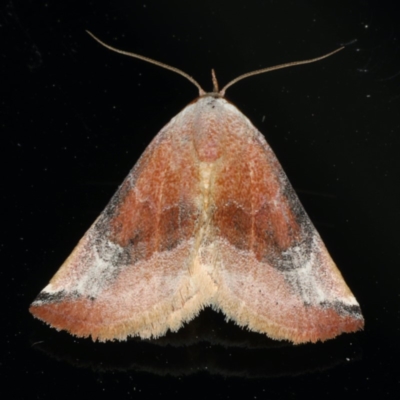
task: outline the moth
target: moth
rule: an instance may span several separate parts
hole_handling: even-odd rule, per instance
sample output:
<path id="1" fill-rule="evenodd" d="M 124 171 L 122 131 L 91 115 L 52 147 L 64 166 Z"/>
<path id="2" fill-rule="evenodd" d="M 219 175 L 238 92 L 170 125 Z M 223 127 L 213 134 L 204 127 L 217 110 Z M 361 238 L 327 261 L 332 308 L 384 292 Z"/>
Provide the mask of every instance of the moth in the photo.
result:
<path id="1" fill-rule="evenodd" d="M 206 93 L 196 81 L 181 70 L 142 56 L 116 49 L 104 43 L 88 32 L 96 40 L 108 49 L 164 67 L 184 76 L 199 89 L 199 97 L 189 104 L 158 133 L 105 208 L 49 283 L 40 293 L 30 307 L 31 314 L 59 330 L 64 330 L 79 337 L 90 337 L 94 340 L 125 340 L 130 336 L 154 338 L 164 335 L 168 330 L 176 331 L 193 318 L 206 306 L 222 311 L 228 319 L 243 327 L 265 334 L 271 338 L 298 343 L 324 341 L 345 332 L 353 332 L 363 328 L 364 320 L 358 303 L 345 282 L 301 204 L 276 157 L 263 136 L 238 109 L 224 98 L 227 88 L 240 80 L 257 74 L 292 66 L 314 62 L 330 56 L 340 49 L 318 58 L 275 66 L 239 76 L 220 90 L 213 71 L 214 92 Z"/>

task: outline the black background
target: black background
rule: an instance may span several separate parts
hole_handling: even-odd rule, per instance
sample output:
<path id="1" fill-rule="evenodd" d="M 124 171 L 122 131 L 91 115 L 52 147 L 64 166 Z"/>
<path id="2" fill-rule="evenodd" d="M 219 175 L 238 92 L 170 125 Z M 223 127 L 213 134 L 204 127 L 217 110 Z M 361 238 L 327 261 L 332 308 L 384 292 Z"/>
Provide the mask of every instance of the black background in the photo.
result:
<path id="1" fill-rule="evenodd" d="M 1 56 L 2 239 L 0 244 L 2 295 L 1 331 L 3 335 L 0 369 L 3 392 L 20 399 L 121 398 L 178 398 L 253 399 L 318 397 L 331 398 L 370 395 L 385 398 L 399 397 L 400 315 L 399 231 L 400 39 L 399 12 L 394 1 L 181 1 L 16 1 L 3 1 L 0 12 Z M 345 278 L 360 303 L 366 320 L 365 330 L 321 344 L 294 346 L 251 333 L 223 321 L 222 315 L 207 310 L 180 331 L 160 340 L 101 344 L 75 338 L 47 327 L 28 313 L 29 304 L 49 280 L 103 208 L 152 138 L 171 118 L 198 95 L 195 87 L 176 74 L 105 50 L 84 32 L 87 28 L 111 45 L 152 57 L 185 70 L 207 90 L 211 89 L 210 69 L 215 68 L 221 85 L 245 72 L 267 66 L 316 57 L 347 43 L 347 49 L 323 61 L 250 78 L 229 89 L 227 96 L 267 138 Z"/>

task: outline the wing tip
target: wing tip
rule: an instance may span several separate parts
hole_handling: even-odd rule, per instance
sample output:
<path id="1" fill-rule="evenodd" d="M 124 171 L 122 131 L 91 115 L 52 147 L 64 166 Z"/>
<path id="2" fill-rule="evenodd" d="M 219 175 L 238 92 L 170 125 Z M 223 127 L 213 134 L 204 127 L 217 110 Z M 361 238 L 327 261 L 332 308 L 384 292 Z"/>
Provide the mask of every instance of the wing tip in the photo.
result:
<path id="1" fill-rule="evenodd" d="M 87 305 L 87 301 L 81 299 L 74 301 L 64 301 L 56 303 L 32 303 L 29 309 L 30 313 L 36 318 L 59 331 L 63 330 L 74 336 L 81 338 L 90 338 L 94 341 L 102 342 L 111 341 L 125 341 L 130 337 L 139 337 L 142 339 L 156 339 L 166 334 L 168 330 L 175 332 L 181 328 L 184 324 L 195 318 L 205 305 L 204 300 L 200 298 L 196 299 L 192 299 L 182 308 L 174 310 L 171 304 L 166 304 L 155 307 L 150 311 L 143 312 L 138 316 L 133 318 L 126 317 L 118 319 L 110 316 L 106 317 L 102 314 L 101 310 L 90 309 Z"/>
<path id="2" fill-rule="evenodd" d="M 181 321 L 173 326 L 170 326 L 166 323 L 150 323 L 146 324 L 133 320 L 128 320 L 104 324 L 95 324 L 60 312 L 60 307 L 56 310 L 51 306 L 47 305 L 37 306 L 32 305 L 29 310 L 33 316 L 59 331 L 63 330 L 76 337 L 81 338 L 91 338 L 94 342 L 121 341 L 125 341 L 130 337 L 139 337 L 143 339 L 155 339 L 166 334 L 168 330 L 174 331 L 178 329 L 183 325 L 185 321 Z"/>
<path id="3" fill-rule="evenodd" d="M 323 342 L 333 339 L 344 333 L 353 333 L 364 329 L 364 320 L 353 320 L 339 326 L 335 325 L 317 327 L 313 329 L 304 330 L 271 323 L 267 324 L 264 322 L 252 322 L 244 323 L 231 317 L 227 317 L 227 320 L 232 320 L 241 327 L 247 327 L 249 330 L 264 334 L 268 337 L 274 340 L 288 341 L 296 345 L 301 344 Z"/>
<path id="4" fill-rule="evenodd" d="M 323 342 L 334 338 L 343 333 L 352 333 L 364 329 L 364 319 L 361 313 L 359 306 L 352 306 L 351 311 L 346 313 L 339 313 L 334 307 L 326 308 L 319 306 L 309 306 L 306 310 L 298 310 L 299 313 L 291 315 L 275 315 L 271 313 L 268 315 L 257 312 L 244 304 L 239 304 L 239 302 L 220 298 L 214 309 L 222 311 L 225 315 L 227 320 L 231 320 L 241 327 L 247 327 L 249 330 L 264 334 L 270 338 L 276 340 L 286 340 L 295 344 Z"/>

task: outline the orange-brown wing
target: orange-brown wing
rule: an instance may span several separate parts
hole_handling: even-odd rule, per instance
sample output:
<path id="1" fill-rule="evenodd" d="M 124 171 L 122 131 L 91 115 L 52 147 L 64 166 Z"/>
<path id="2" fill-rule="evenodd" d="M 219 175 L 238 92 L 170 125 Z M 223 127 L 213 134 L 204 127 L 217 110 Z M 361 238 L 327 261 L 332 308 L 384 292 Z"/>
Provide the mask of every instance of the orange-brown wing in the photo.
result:
<path id="1" fill-rule="evenodd" d="M 127 336 L 156 337 L 165 333 L 168 329 L 177 330 L 183 322 L 192 318 L 207 301 L 207 290 L 199 291 L 198 268 L 195 264 L 196 235 L 201 215 L 201 203 L 197 163 L 192 161 L 193 153 L 192 134 L 185 123 L 186 114 L 182 111 L 154 139 L 107 206 L 56 274 L 31 305 L 30 310 L 33 315 L 54 327 L 81 337 L 91 336 L 95 340 L 124 340 Z"/>
<path id="2" fill-rule="evenodd" d="M 228 318 L 253 330 L 265 333 L 272 338 L 289 340 L 296 343 L 329 339 L 343 332 L 351 332 L 363 328 L 363 318 L 357 302 L 328 253 L 319 235 L 308 217 L 274 154 L 263 137 L 239 110 L 225 102 L 225 117 L 220 129 L 224 131 L 222 146 L 225 150 L 220 163 L 214 172 L 214 177 L 212 193 L 214 209 L 212 217 L 216 264 L 213 277 L 219 287 L 214 302 L 214 307 L 223 311 Z"/>

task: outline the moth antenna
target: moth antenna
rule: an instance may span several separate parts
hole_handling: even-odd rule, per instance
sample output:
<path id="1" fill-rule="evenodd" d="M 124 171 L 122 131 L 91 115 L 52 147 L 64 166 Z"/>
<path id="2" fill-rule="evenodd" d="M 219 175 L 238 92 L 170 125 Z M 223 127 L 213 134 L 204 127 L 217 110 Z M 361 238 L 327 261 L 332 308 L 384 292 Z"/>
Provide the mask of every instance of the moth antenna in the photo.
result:
<path id="1" fill-rule="evenodd" d="M 154 64 L 165 69 L 170 70 L 184 77 L 192 83 L 198 88 L 199 92 L 199 96 L 205 95 L 206 93 L 197 81 L 189 75 L 183 71 L 179 69 L 164 63 L 155 60 L 135 53 L 129 52 L 115 48 L 103 42 L 93 34 L 89 31 L 85 30 L 89 35 L 100 44 L 106 48 L 117 53 L 124 55 L 142 60 L 146 62 Z"/>
<path id="2" fill-rule="evenodd" d="M 234 79 L 224 86 L 219 93 L 222 97 L 224 97 L 226 90 L 231 86 L 243 79 L 256 75 L 272 71 L 289 67 L 305 64 L 312 63 L 321 60 L 330 56 L 344 49 L 344 46 L 343 46 L 325 55 L 315 58 L 307 60 L 291 62 L 278 65 L 257 70 L 243 74 Z"/>

